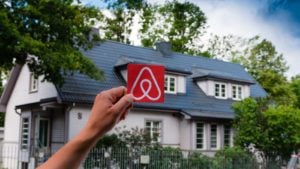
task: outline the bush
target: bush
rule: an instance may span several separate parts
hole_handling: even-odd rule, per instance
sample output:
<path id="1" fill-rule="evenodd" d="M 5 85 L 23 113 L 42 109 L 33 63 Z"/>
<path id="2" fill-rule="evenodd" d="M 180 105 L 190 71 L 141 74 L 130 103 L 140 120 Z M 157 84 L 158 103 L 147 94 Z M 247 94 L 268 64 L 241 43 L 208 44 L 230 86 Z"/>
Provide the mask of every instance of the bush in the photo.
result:
<path id="1" fill-rule="evenodd" d="M 239 147 L 232 147 L 230 148 L 228 147 L 222 150 L 219 150 L 216 154 L 214 158 L 214 164 L 216 169 L 224 169 L 222 168 L 229 169 L 242 169 L 240 168 L 247 169 L 254 169 L 259 168 L 258 165 L 258 164 L 255 158 L 251 153 L 244 150 Z"/>

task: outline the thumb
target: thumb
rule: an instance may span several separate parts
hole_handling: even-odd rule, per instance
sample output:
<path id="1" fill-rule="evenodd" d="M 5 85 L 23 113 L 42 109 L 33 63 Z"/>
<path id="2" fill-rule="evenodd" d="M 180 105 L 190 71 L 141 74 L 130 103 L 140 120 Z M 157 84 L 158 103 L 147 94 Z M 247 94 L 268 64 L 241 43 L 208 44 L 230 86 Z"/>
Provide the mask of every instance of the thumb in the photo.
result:
<path id="1" fill-rule="evenodd" d="M 124 96 L 116 103 L 115 103 L 113 107 L 112 107 L 115 112 L 113 113 L 118 113 L 118 116 L 120 116 L 124 111 L 128 109 L 133 102 L 134 100 L 134 96 L 133 98 L 132 94 L 128 94 Z"/>

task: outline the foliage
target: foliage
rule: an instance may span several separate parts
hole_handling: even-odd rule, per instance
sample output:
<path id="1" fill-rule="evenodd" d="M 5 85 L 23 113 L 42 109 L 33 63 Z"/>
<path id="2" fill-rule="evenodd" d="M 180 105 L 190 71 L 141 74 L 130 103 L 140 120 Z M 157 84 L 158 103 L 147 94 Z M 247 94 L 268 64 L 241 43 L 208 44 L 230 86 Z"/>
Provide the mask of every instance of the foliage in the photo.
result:
<path id="1" fill-rule="evenodd" d="M 153 46 L 155 42 L 162 41 L 169 41 L 172 45 L 172 50 L 183 53 L 192 53 L 188 48 L 187 44 L 192 42 L 193 39 L 199 35 L 204 27 L 206 22 L 206 18 L 204 14 L 199 7 L 192 3 L 188 2 L 184 2 L 182 3 L 175 0 L 162 5 L 154 6 L 146 11 L 145 12 L 143 17 L 147 24 L 140 30 L 142 34 L 141 39 L 142 45 L 148 47 Z"/>
<path id="2" fill-rule="evenodd" d="M 240 63 L 240 57 L 244 55 L 246 50 L 254 46 L 259 38 L 260 37 L 256 36 L 252 38 L 246 38 L 229 34 L 230 35 L 220 36 L 212 33 L 208 34 L 207 33 L 200 36 L 195 39 L 195 45 L 193 46 L 193 50 L 198 52 L 200 54 L 199 55 L 203 54 L 211 58 L 230 61 L 233 62 Z"/>
<path id="3" fill-rule="evenodd" d="M 259 168 L 258 165 L 258 164 L 254 156 L 250 153 L 239 147 L 226 147 L 225 149 L 221 150 L 218 151 L 215 156 L 214 161 L 218 168 L 235 169 L 241 169 L 239 168 L 248 169 Z"/>
<path id="4" fill-rule="evenodd" d="M 4 85 L 3 83 L 5 79 L 6 81 L 8 74 L 8 70 L 6 68 L 2 67 L 0 67 L 0 98 L 4 89 Z M 0 127 L 4 127 L 5 117 L 5 113 L 1 112 L 0 113 Z"/>
<path id="5" fill-rule="evenodd" d="M 56 0 L 41 0 L 37 1 L 21 0 L 0 0 L 0 51 L 1 49 L 0 65 L 7 68 L 11 68 L 15 63 L 22 64 L 27 62 L 31 70 L 37 75 L 43 75 L 46 80 L 56 83 L 62 84 L 63 78 L 61 73 L 74 72 L 78 71 L 98 80 L 103 75 L 88 58 L 83 56 L 81 50 L 90 49 L 100 39 L 95 35 L 91 36 L 91 27 L 95 21 L 101 19 L 101 14 L 95 7 L 85 7 L 73 0 L 58 1 Z"/>
<path id="6" fill-rule="evenodd" d="M 104 2 L 108 4 L 107 9 L 112 13 L 109 13 L 113 16 L 105 16 L 104 14 L 104 23 L 103 30 L 105 33 L 104 38 L 107 39 L 116 41 L 129 44 L 131 42 L 129 38 L 133 28 L 133 20 L 134 18 L 137 14 L 142 12 L 148 8 L 148 5 L 145 0 L 116 0 L 118 1 L 112 0 L 104 0 Z"/>
<path id="7" fill-rule="evenodd" d="M 296 75 L 298 76 L 292 77 L 291 82 L 289 87 L 291 88 L 293 92 L 296 96 L 295 106 L 300 109 L 300 75 Z"/>
<path id="8" fill-rule="evenodd" d="M 292 91 L 289 87 L 285 74 L 288 68 L 282 54 L 278 54 L 273 44 L 269 41 L 263 39 L 253 47 L 246 50 L 245 52 L 245 56 L 241 59 L 241 63 L 252 76 L 265 90 L 269 95 L 270 98 L 275 101 L 279 104 L 283 104 L 287 105 L 292 104 L 295 100 L 295 96 Z"/>
<path id="9" fill-rule="evenodd" d="M 235 112 L 234 127 L 236 131 L 235 144 L 240 146 L 246 148 L 253 144 L 255 148 L 262 152 L 265 160 L 269 159 L 273 160 L 279 157 L 283 159 L 288 159 L 291 153 L 299 149 L 300 147 L 300 111 L 290 106 L 278 106 L 272 105 L 269 101 L 265 99 L 256 100 L 249 98 L 234 104 L 233 108 Z"/>
<path id="10" fill-rule="evenodd" d="M 0 127 L 4 127 L 5 123 L 5 113 L 4 112 L 0 112 Z"/>

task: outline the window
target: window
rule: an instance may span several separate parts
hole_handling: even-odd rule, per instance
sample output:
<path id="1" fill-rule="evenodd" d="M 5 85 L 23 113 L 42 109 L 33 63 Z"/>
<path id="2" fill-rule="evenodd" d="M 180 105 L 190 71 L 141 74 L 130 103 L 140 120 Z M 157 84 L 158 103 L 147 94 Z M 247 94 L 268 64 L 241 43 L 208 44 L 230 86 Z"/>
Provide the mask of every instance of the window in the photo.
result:
<path id="1" fill-rule="evenodd" d="M 243 98 L 242 86 L 238 85 L 232 85 L 232 98 L 238 100 L 244 99 Z"/>
<path id="2" fill-rule="evenodd" d="M 177 88 L 176 84 L 177 83 L 176 81 L 176 77 L 174 76 L 169 75 L 165 75 L 165 78 L 164 89 L 166 93 L 174 93 L 172 94 L 176 93 L 176 86 Z"/>
<path id="3" fill-rule="evenodd" d="M 215 124 L 211 124 L 210 127 L 210 148 L 215 149 L 217 148 L 217 142 L 218 138 L 217 137 L 217 125 Z"/>
<path id="4" fill-rule="evenodd" d="M 226 84 L 222 83 L 215 83 L 215 96 L 219 98 L 226 98 Z"/>
<path id="5" fill-rule="evenodd" d="M 146 131 L 149 135 L 153 143 L 161 142 L 161 121 L 146 121 L 146 125 L 145 127 Z"/>
<path id="6" fill-rule="evenodd" d="M 230 125 L 224 125 L 224 147 L 229 147 L 231 144 L 231 129 Z"/>
<path id="7" fill-rule="evenodd" d="M 28 163 L 26 162 L 21 162 L 21 169 L 28 169 Z"/>
<path id="8" fill-rule="evenodd" d="M 29 141 L 29 118 L 23 118 L 22 121 L 22 129 L 21 133 L 22 131 L 21 138 L 21 149 L 28 149 Z"/>
<path id="9" fill-rule="evenodd" d="M 31 92 L 37 92 L 38 90 L 38 80 L 34 75 L 34 73 L 30 73 L 30 79 L 29 92 L 33 93 Z"/>
<path id="10" fill-rule="evenodd" d="M 204 124 L 200 122 L 196 123 L 196 148 L 199 149 L 203 149 L 204 147 Z"/>

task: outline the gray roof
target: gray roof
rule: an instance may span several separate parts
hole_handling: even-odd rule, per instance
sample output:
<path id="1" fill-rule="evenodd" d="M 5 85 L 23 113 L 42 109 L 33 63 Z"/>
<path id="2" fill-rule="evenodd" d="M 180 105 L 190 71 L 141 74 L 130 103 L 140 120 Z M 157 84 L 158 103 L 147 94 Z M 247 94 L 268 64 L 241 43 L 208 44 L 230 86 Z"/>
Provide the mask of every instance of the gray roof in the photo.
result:
<path id="1" fill-rule="evenodd" d="M 185 74 L 186 78 L 186 94 L 165 94 L 165 101 L 163 104 L 141 103 L 135 103 L 135 107 L 142 107 L 168 109 L 177 110 L 185 113 L 193 117 L 229 118 L 229 119 L 233 118 L 233 112 L 231 108 L 231 105 L 234 101 L 230 99 L 225 100 L 205 95 L 205 94 L 197 85 L 193 79 L 199 75 L 199 70 L 206 70 L 214 73 L 218 72 L 218 76 L 231 77 L 251 83 L 253 83 L 250 88 L 251 92 L 251 97 L 263 97 L 267 94 L 244 69 L 243 67 L 238 64 L 202 57 L 186 55 L 174 52 L 171 56 L 165 57 L 159 52 L 151 48 L 138 47 L 111 41 L 105 41 L 97 45 L 92 49 L 83 53 L 92 60 L 97 66 L 99 68 L 104 71 L 105 77 L 105 81 L 97 81 L 89 78 L 85 75 L 77 73 L 72 76 L 65 77 L 65 84 L 62 88 L 57 87 L 60 97 L 63 102 L 75 102 L 92 104 L 97 93 L 103 90 L 122 85 L 126 86 L 126 83 L 116 68 L 131 62 L 161 64 L 165 65 L 167 71 L 174 71 Z"/>

